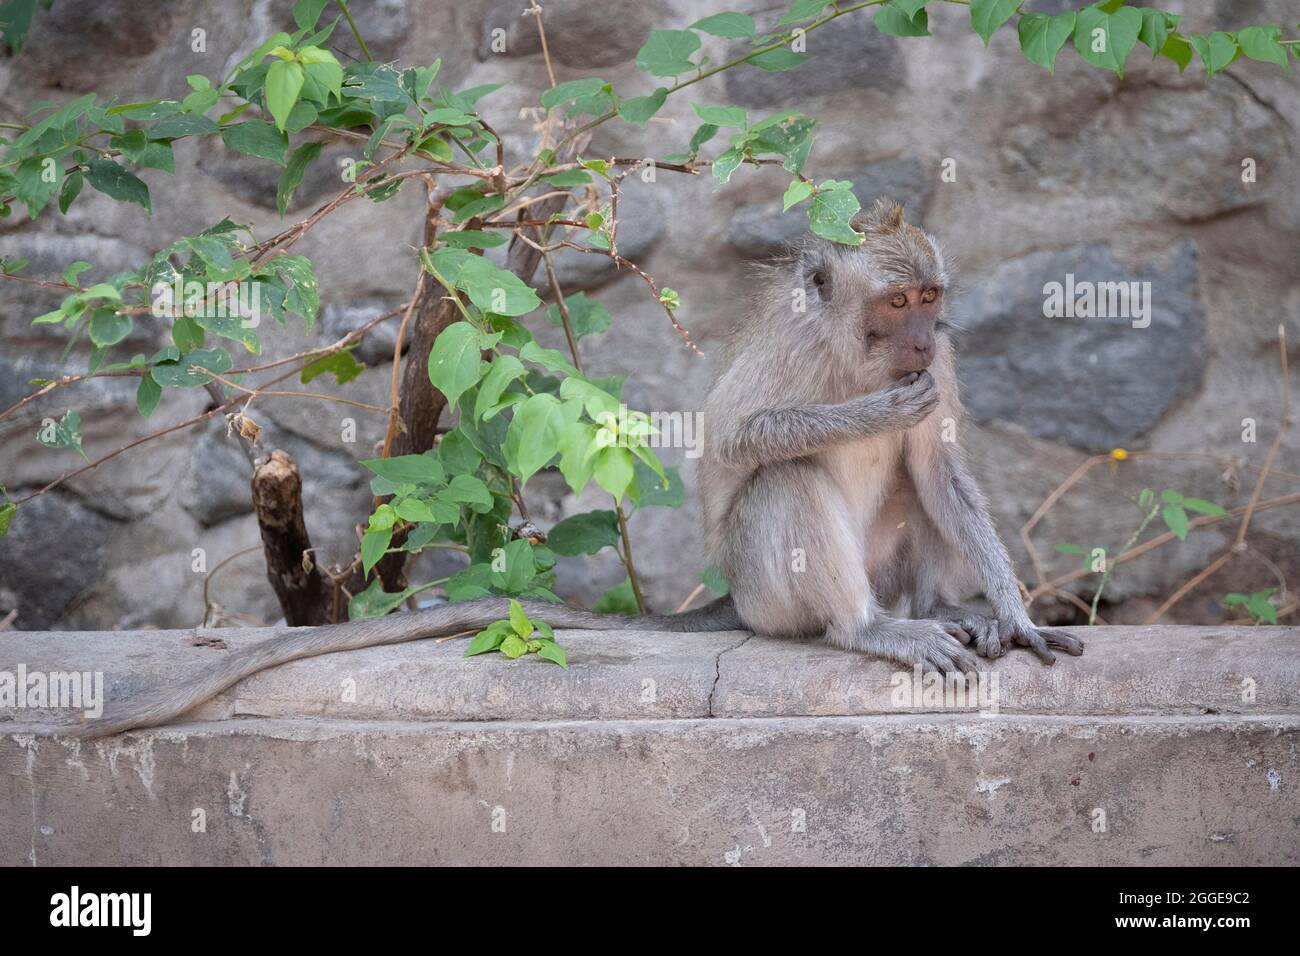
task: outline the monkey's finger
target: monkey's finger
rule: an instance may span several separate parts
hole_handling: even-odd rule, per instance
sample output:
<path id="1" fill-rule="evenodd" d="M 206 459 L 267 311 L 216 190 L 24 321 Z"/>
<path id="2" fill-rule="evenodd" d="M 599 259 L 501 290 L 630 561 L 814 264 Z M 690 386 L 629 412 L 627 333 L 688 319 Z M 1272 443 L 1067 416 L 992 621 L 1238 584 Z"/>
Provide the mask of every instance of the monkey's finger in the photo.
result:
<path id="1" fill-rule="evenodd" d="M 1005 652 L 1002 642 L 996 631 L 990 631 L 979 635 L 976 641 L 976 648 L 981 656 L 991 659 L 999 658 Z"/>
<path id="2" fill-rule="evenodd" d="M 948 635 L 956 639 L 963 645 L 970 645 L 973 639 L 971 634 L 963 627 L 961 623 L 954 621 L 942 622 L 943 628 Z"/>
<path id="3" fill-rule="evenodd" d="M 1070 634 L 1057 629 L 1039 628 L 1038 633 L 1044 637 L 1048 647 L 1055 648 L 1073 656 L 1082 656 L 1084 649 L 1084 642 Z"/>
<path id="4" fill-rule="evenodd" d="M 1029 647 L 1042 663 L 1050 665 L 1055 663 L 1055 656 L 1048 648 L 1047 641 L 1036 629 L 1023 633 L 1015 634 L 1016 641 L 1019 645 Z"/>

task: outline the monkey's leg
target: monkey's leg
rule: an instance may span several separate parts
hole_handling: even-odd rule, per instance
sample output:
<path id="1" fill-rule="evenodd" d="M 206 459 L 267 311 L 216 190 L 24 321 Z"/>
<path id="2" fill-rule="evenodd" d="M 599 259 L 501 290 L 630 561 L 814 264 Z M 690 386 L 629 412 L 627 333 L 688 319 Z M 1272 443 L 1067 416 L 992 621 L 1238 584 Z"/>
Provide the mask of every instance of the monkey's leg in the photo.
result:
<path id="1" fill-rule="evenodd" d="M 1055 663 L 1054 648 L 1076 656 L 1083 654 L 1084 642 L 1063 630 L 1035 627 L 1021 601 L 1019 587 L 1010 558 L 990 519 L 985 499 L 962 461 L 958 449 L 944 449 L 937 441 L 917 442 L 909 459 L 909 468 L 921 502 L 933 525 L 956 552 L 970 562 L 982 582 L 998 625 L 996 643 L 988 636 L 976 646 L 984 656 L 996 657 L 1013 646 L 1027 647 L 1045 664 Z"/>
<path id="2" fill-rule="evenodd" d="M 867 577 L 862 529 L 831 476 L 810 461 L 784 462 L 761 470 L 739 495 L 731 514 L 722 559 L 739 615 L 749 628 L 759 633 L 777 635 L 821 634 L 838 646 L 940 671 L 975 671 L 978 660 L 937 622 L 899 619 L 883 613 L 877 606 Z"/>

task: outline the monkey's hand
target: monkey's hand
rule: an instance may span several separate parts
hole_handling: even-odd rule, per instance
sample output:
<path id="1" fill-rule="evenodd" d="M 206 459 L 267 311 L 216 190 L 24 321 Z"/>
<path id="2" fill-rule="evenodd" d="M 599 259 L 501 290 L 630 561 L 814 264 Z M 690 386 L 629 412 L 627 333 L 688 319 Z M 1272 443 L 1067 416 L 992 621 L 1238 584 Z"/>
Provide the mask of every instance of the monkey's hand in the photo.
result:
<path id="1" fill-rule="evenodd" d="M 897 427 L 909 428 L 925 419 L 938 405 L 940 396 L 936 381 L 928 371 L 910 373 L 894 382 L 881 392 L 869 397 L 879 397 L 885 404 L 891 418 L 896 419 Z"/>
<path id="2" fill-rule="evenodd" d="M 1035 627 L 1026 617 L 1024 621 L 1008 623 L 979 615 L 971 615 L 953 624 L 967 635 L 963 643 L 974 643 L 976 649 L 982 657 L 997 658 L 1013 647 L 1027 647 L 1046 665 L 1054 664 L 1056 659 L 1051 649 L 1059 650 L 1073 656 L 1083 655 L 1084 642 L 1060 629 Z M 955 634 L 960 640 L 962 634 Z"/>

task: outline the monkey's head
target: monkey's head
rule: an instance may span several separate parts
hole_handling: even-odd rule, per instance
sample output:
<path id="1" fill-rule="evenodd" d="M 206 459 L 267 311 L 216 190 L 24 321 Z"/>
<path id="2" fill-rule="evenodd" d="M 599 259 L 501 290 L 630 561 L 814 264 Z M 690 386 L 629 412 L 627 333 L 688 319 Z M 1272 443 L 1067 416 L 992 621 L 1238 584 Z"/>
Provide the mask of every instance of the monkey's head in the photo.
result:
<path id="1" fill-rule="evenodd" d="M 860 355 L 866 377 L 876 384 L 927 369 L 934 359 L 945 313 L 945 290 L 948 280 L 943 256 L 932 236 L 904 220 L 902 205 L 882 199 L 853 219 L 852 225 L 865 236 L 859 247 L 824 242 L 806 248 L 800 258 L 810 302 L 818 300 L 836 338 L 847 352 L 846 358 Z"/>

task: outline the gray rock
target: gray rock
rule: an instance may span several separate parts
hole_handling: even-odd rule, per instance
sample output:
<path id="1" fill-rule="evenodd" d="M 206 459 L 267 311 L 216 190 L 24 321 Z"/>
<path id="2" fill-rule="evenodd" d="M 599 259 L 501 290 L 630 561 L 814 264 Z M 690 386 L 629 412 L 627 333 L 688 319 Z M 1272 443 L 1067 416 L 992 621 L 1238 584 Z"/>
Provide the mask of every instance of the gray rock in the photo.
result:
<path id="1" fill-rule="evenodd" d="M 1040 117 L 1009 129 L 1000 146 L 1003 171 L 1045 192 L 1101 197 L 1130 216 L 1171 217 L 1182 221 L 1199 222 L 1267 201 L 1282 193 L 1290 155 L 1286 124 L 1276 113 L 1230 81 L 1172 93 L 1154 83 L 1123 92 L 1123 109 L 1093 109 L 1070 103 L 1045 123 Z M 1248 157 L 1256 162 L 1257 182 L 1243 182 L 1241 162 Z M 1112 175 L 1119 168 L 1125 175 Z"/>
<path id="2" fill-rule="evenodd" d="M 733 216 L 727 230 L 727 242 L 740 254 L 749 258 L 763 258 L 780 252 L 782 248 L 808 232 L 807 203 L 781 213 L 781 201 L 779 195 L 768 202 L 741 207 Z M 890 198 L 904 204 L 909 222 L 920 224 L 932 187 L 931 177 L 923 175 L 920 161 L 913 156 L 871 164 L 859 170 L 834 177 L 853 181 L 855 194 L 865 209 L 878 198 Z"/>
<path id="3" fill-rule="evenodd" d="M 227 435 L 224 420 L 209 427 L 195 445 L 189 469 L 179 488 L 179 502 L 202 526 L 210 527 L 232 517 L 253 513 L 250 485 L 252 467 L 239 439 Z M 293 456 L 304 479 L 304 500 L 311 503 L 317 490 L 352 492 L 364 487 L 368 474 L 345 454 L 323 450 L 262 416 L 255 416 L 263 431 L 255 454 L 259 457 L 276 448 L 283 449 Z M 344 522 L 365 517 L 359 514 L 347 516 Z"/>
<path id="4" fill-rule="evenodd" d="M 331 303 L 322 310 L 320 322 L 322 335 L 329 341 L 337 341 L 356 329 L 393 309 L 397 303 L 378 298 L 366 298 L 354 301 Z M 379 325 L 368 332 L 353 350 L 353 355 L 362 363 L 370 366 L 391 364 L 396 336 L 401 321 L 395 319 Z"/>
<path id="5" fill-rule="evenodd" d="M 1035 253 L 1006 263 L 957 305 L 956 322 L 962 330 L 962 374 L 968 407 L 978 421 L 1000 420 L 1020 425 L 1032 434 L 1097 451 L 1130 444 L 1148 432 L 1175 403 L 1196 389 L 1204 372 L 1204 312 L 1197 298 L 1197 261 L 1193 244 L 1183 241 L 1166 257 L 1169 265 L 1151 264 L 1134 267 L 1119 262 L 1105 244 L 1087 244 L 1063 250 Z M 1077 282 L 1150 282 L 1150 327 L 1134 328 L 1129 317 L 1085 318 L 1044 318 L 1045 284 L 1065 281 L 1069 272 Z"/>
<path id="6" fill-rule="evenodd" d="M 16 607 L 18 613 L 13 626 L 20 630 L 42 630 L 54 626 L 78 597 L 98 582 L 104 573 L 107 542 L 114 523 L 86 507 L 73 497 L 53 492 L 20 505 L 0 550 L 0 618 Z"/>
<path id="7" fill-rule="evenodd" d="M 84 286 L 103 280 L 119 272 L 136 269 L 148 261 L 149 253 L 142 248 L 124 240 L 88 234 L 65 235 L 35 231 L 33 226 L 23 230 L 0 235 L 0 255 L 7 259 L 25 258 L 30 262 L 19 274 L 35 278 L 57 280 L 64 269 L 74 261 L 90 262 L 93 268 L 81 274 L 79 281 Z M 27 342 L 64 343 L 69 335 L 61 325 L 30 325 L 32 319 L 57 307 L 67 293 L 26 283 L 6 282 L 0 313 L 0 337 L 11 343 Z M 135 316 L 136 330 L 132 337 L 153 342 L 161 324 L 147 315 Z"/>
<path id="8" fill-rule="evenodd" d="M 810 60 L 792 71 L 768 72 L 746 64 L 724 73 L 726 91 L 729 101 L 743 106 L 772 107 L 801 103 L 811 96 L 857 90 L 895 91 L 904 80 L 903 64 L 895 39 L 876 30 L 868 14 L 840 17 L 805 37 Z M 742 55 L 752 48 L 745 41 L 739 41 L 729 46 L 728 59 Z"/>
<path id="9" fill-rule="evenodd" d="M 663 208 L 654 190 L 661 185 L 644 183 L 634 175 L 624 181 L 619 202 L 619 224 L 616 238 L 618 254 L 640 266 L 663 234 Z M 552 256 L 557 278 L 566 294 L 596 288 L 622 276 L 634 275 L 629 270 L 617 268 L 608 256 L 565 249 Z M 546 274 L 540 267 L 534 279 L 534 287 L 546 287 Z"/>
<path id="10" fill-rule="evenodd" d="M 371 53 L 376 60 L 386 61 L 395 57 L 402 42 L 410 34 L 411 24 L 409 0 L 351 0 L 348 6 Z M 341 63 L 345 64 L 365 59 L 346 20 L 341 18 L 327 44 L 330 49 L 337 52 Z M 451 12 L 446 4 L 422 4 L 421 13 L 427 16 L 450 18 Z M 317 25 L 322 29 L 340 13 L 333 4 L 327 6 Z M 280 28 L 290 33 L 295 32 L 296 26 L 289 13 L 293 4 L 285 5 L 285 14 L 280 22 Z"/>
<path id="11" fill-rule="evenodd" d="M 36 11 L 28 38 L 20 57 L 21 69 L 47 85 L 83 92 L 102 88 L 121 75 L 124 63 L 149 55 L 169 40 L 180 27 L 196 24 L 197 0 L 184 0 L 160 5 L 149 11 L 147 28 L 141 23 L 139 6 L 131 0 L 97 0 L 92 4 L 61 3 Z M 95 52 L 88 56 L 91 45 Z"/>
<path id="12" fill-rule="evenodd" d="M 636 3 L 591 3 L 586 0 L 549 0 L 544 6 L 544 23 L 550 55 L 558 63 L 581 69 L 603 68 L 632 60 L 653 29 L 664 26 L 669 15 L 665 4 L 658 0 L 640 0 Z M 480 61 L 499 57 L 525 57 L 541 53 L 541 44 L 535 18 L 519 13 L 526 6 L 514 0 L 505 0 L 494 5 L 484 17 L 480 45 L 476 52 Z M 504 51 L 498 52 L 492 47 L 496 30 L 505 30 Z"/>
<path id="13" fill-rule="evenodd" d="M 201 153 L 198 166 L 201 171 L 228 189 L 241 200 L 272 210 L 277 210 L 277 188 L 283 168 L 268 159 L 240 154 L 215 142 Z M 346 156 L 359 159 L 358 151 L 344 143 L 325 148 L 307 168 L 287 207 L 289 212 L 317 205 L 328 196 L 339 193 L 347 184 L 342 178 L 338 158 Z M 295 138 L 292 145 L 296 149 L 299 144 Z"/>

